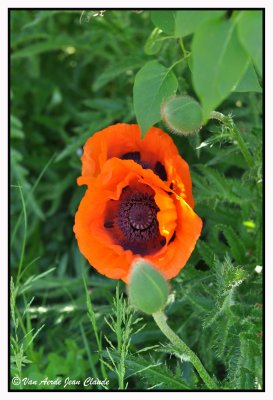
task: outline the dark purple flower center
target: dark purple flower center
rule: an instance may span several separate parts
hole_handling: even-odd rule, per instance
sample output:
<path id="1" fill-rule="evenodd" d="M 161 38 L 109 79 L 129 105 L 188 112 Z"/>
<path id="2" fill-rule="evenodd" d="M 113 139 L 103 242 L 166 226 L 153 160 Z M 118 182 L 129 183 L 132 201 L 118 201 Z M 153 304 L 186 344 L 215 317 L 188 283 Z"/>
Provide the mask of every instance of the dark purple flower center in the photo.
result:
<path id="1" fill-rule="evenodd" d="M 115 241 L 119 244 L 126 250 L 130 250 L 136 254 L 145 255 L 152 254 L 160 250 L 165 245 L 166 239 L 160 233 L 157 218 L 157 213 L 159 209 L 154 200 L 154 191 L 146 185 L 142 184 L 138 184 L 138 186 L 128 186 L 124 188 L 118 201 L 112 201 L 109 206 L 108 215 L 103 226 L 108 229 Z"/>
<path id="2" fill-rule="evenodd" d="M 120 228 L 129 242 L 134 242 L 139 243 L 151 240 L 156 237 L 159 232 L 156 215 L 159 210 L 152 196 L 146 193 L 134 193 L 131 195 L 122 195 L 118 215 L 118 224 Z"/>

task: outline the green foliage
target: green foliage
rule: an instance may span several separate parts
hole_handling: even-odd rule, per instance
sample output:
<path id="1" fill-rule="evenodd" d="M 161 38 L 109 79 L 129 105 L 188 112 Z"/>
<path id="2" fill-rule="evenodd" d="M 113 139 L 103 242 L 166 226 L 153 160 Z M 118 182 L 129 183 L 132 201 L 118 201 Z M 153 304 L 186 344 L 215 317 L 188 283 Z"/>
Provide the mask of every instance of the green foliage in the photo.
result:
<path id="1" fill-rule="evenodd" d="M 125 371 L 126 373 L 125 361 L 128 355 L 133 329 L 133 325 L 142 320 L 140 319 L 133 320 L 133 313 L 126 300 L 123 299 L 123 294 L 119 295 L 119 286 L 116 287 L 116 297 L 114 298 L 112 311 L 113 315 L 109 314 L 109 318 L 105 318 L 105 321 L 110 328 L 116 335 L 116 347 L 106 335 L 105 338 L 110 347 L 105 349 L 112 365 L 103 361 L 109 369 L 116 372 L 118 379 L 118 389 L 123 390 L 128 388 L 128 381 L 125 385 Z M 112 354 L 113 352 L 118 354 L 118 360 L 116 361 Z"/>
<path id="2" fill-rule="evenodd" d="M 162 10 L 136 12 L 132 10 L 81 11 L 73 10 L 11 10 L 10 15 L 11 84 L 10 149 L 11 208 L 10 297 L 11 314 L 10 331 L 11 377 L 42 379 L 70 378 L 81 381 L 79 386 L 68 385 L 65 390 L 161 390 L 203 390 L 204 385 L 189 362 L 181 359 L 158 329 L 150 316 L 144 315 L 140 318 L 128 305 L 125 285 L 109 279 L 97 273 L 80 254 L 73 233 L 74 215 L 86 188 L 76 186 L 76 180 L 80 173 L 82 148 L 86 140 L 97 131 L 117 122 L 140 123 L 143 134 L 153 123 L 164 129 L 160 113 L 162 102 L 175 94 L 197 98 L 210 118 L 198 133 L 192 137 L 171 136 L 190 168 L 196 212 L 203 221 L 202 234 L 192 255 L 180 274 L 170 281 L 170 295 L 166 311 L 169 325 L 199 357 L 210 375 L 218 381 L 220 389 L 259 390 L 263 388 L 262 344 L 263 340 L 263 275 L 257 266 L 263 266 L 263 156 L 261 32 L 262 12 L 254 10 L 221 11 Z M 109 384 L 82 386 L 87 376 L 102 380 L 109 379 Z M 11 385 L 11 389 L 42 389 L 39 385 L 25 384 Z M 57 384 L 51 384 L 47 389 L 58 389 Z"/>
<path id="3" fill-rule="evenodd" d="M 194 33 L 201 24 L 205 22 L 219 17 L 224 15 L 225 11 L 221 10 L 195 11 L 191 10 L 179 11 L 171 11 L 152 11 L 151 15 L 153 23 L 163 31 L 168 34 L 172 34 L 176 37 L 183 37 L 188 35 Z"/>
<path id="4" fill-rule="evenodd" d="M 138 355 L 127 355 L 125 362 L 126 369 L 128 373 L 127 378 L 134 376 L 137 379 L 141 379 L 141 382 L 145 381 L 148 390 L 184 390 L 189 389 L 189 386 L 183 382 L 183 377 L 179 373 L 179 368 L 175 373 L 168 368 L 164 363 L 154 360 L 149 357 L 148 359 L 141 356 L 137 354 Z M 120 357 L 117 353 L 113 353 L 111 357 L 113 361 L 119 361 Z M 109 355 L 105 353 L 105 357 L 109 357 Z"/>
<path id="5" fill-rule="evenodd" d="M 229 95 L 232 90 L 240 81 L 248 67 L 249 59 L 241 45 L 237 37 L 235 24 L 231 21 L 223 20 L 214 20 L 203 24 L 195 34 L 192 45 L 193 69 L 193 84 L 203 106 L 206 120 L 214 109 Z"/>
<path id="6" fill-rule="evenodd" d="M 205 124 L 210 117 L 210 113 L 216 108 L 229 96 L 232 91 L 245 92 L 261 92 L 261 86 L 255 70 L 252 63 L 253 63 L 261 76 L 262 64 L 262 11 L 243 11 L 235 12 L 228 18 L 225 10 L 205 10 L 200 11 L 192 10 L 171 10 L 169 11 L 152 11 L 151 16 L 153 23 L 157 28 L 151 33 L 145 47 L 146 53 L 151 55 L 160 53 L 163 40 L 173 40 L 177 38 L 181 46 L 182 54 L 171 68 L 186 61 L 190 70 L 194 89 L 202 104 Z M 141 80 L 137 74 L 134 87 L 134 102 L 137 119 L 143 130 L 143 108 L 139 107 L 140 99 L 144 99 L 147 95 L 147 88 L 152 91 L 152 110 L 156 117 L 151 117 L 152 124 L 159 121 L 158 113 L 159 107 L 162 102 L 162 93 L 151 85 L 147 84 L 147 80 L 151 79 L 149 75 L 150 69 L 140 69 Z M 184 36 L 188 38 L 187 43 L 191 51 L 187 50 L 183 41 Z M 169 95 L 164 83 L 165 96 Z M 187 93 L 187 88 L 182 87 L 183 93 Z M 165 84 L 171 89 L 171 81 Z M 172 36 L 162 36 L 162 32 Z"/>
<path id="7" fill-rule="evenodd" d="M 162 39 L 161 41 L 162 33 L 161 29 L 160 29 L 156 27 L 152 32 L 146 42 L 144 48 L 144 52 L 149 55 L 153 55 L 158 53 L 160 50 L 163 44 L 163 40 Z M 163 39 L 164 39 L 164 37 L 162 38 Z"/>
<path id="8" fill-rule="evenodd" d="M 173 34 L 174 30 L 176 15 L 176 11 L 172 10 L 168 11 L 152 11 L 151 14 L 151 18 L 154 24 L 167 34 Z"/>
<path id="9" fill-rule="evenodd" d="M 263 30 L 263 18 L 262 11 L 242 11 L 236 18 L 238 25 L 238 30 L 239 38 L 242 44 L 251 57 L 260 75 L 262 75 L 263 61 L 262 48 L 261 44 L 263 39 L 262 40 Z"/>
<path id="10" fill-rule="evenodd" d="M 251 62 L 245 73 L 240 81 L 233 91 L 238 92 L 256 92 L 261 93 L 262 91 L 260 84 L 258 80 L 257 75 L 253 66 Z"/>
<path id="11" fill-rule="evenodd" d="M 178 86 L 177 79 L 170 69 L 165 67 L 156 61 L 151 61 L 146 64 L 142 68 L 136 75 L 134 86 L 134 106 L 137 119 L 141 127 L 142 134 L 145 134 L 149 127 L 160 121 L 161 117 L 160 112 L 160 106 L 164 100 L 175 94 Z"/>
<path id="12" fill-rule="evenodd" d="M 175 28 L 174 32 L 176 37 L 183 37 L 196 32 L 200 25 L 206 22 L 214 19 L 224 15 L 226 11 L 220 10 L 195 11 L 177 11 L 175 21 Z"/>

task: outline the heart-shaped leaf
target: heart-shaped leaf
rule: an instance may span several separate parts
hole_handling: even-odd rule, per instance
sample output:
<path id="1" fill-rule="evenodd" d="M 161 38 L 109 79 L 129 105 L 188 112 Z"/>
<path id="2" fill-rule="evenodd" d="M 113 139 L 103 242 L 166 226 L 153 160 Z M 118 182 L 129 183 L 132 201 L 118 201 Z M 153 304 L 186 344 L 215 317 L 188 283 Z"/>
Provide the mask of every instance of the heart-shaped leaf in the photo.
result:
<path id="1" fill-rule="evenodd" d="M 237 34 L 233 21 L 229 20 L 213 20 L 201 25 L 197 31 L 193 39 L 192 49 L 193 63 L 193 82 L 196 92 L 200 99 L 203 107 L 205 120 L 207 120 L 211 111 L 215 109 L 231 92 L 238 84 L 246 71 L 249 64 L 249 57 L 240 43 Z"/>

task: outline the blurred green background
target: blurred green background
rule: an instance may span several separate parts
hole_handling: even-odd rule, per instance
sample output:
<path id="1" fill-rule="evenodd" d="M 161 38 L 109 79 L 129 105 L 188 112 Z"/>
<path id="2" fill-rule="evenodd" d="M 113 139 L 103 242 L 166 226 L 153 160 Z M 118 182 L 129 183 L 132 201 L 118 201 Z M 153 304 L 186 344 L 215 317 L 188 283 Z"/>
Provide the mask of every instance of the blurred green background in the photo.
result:
<path id="1" fill-rule="evenodd" d="M 82 274 L 86 275 L 99 331 L 112 335 L 103 317 L 110 313 L 116 282 L 99 275 L 80 254 L 73 232 L 74 215 L 86 188 L 77 186 L 76 179 L 80 175 L 82 146 L 93 133 L 111 124 L 119 122 L 136 123 L 132 98 L 135 73 L 148 61 L 156 57 L 143 51 L 147 39 L 154 28 L 148 11 L 56 11 L 14 10 L 10 12 L 11 88 L 11 129 L 10 133 L 11 191 L 11 273 L 15 286 L 16 300 L 14 308 L 14 319 L 18 318 L 18 347 L 23 342 L 25 361 L 12 359 L 12 375 L 18 374 L 18 361 L 21 366 L 23 375 L 39 379 L 45 376 L 69 376 L 74 379 L 97 375 L 101 377 L 96 344 L 91 324 L 86 315 L 86 302 Z M 261 127 L 262 95 L 253 93 L 234 93 L 219 107 L 224 114 L 232 113 L 242 133 L 247 132 L 246 142 L 255 159 L 254 168 L 249 170 L 235 143 L 223 136 L 220 125 L 213 120 L 196 136 L 189 138 L 172 136 L 183 156 L 191 168 L 197 212 L 205 223 L 199 247 L 194 252 L 187 266 L 172 283 L 175 300 L 167 309 L 175 329 L 205 362 L 208 369 L 219 379 L 227 379 L 226 384 L 252 388 L 255 376 L 261 374 L 260 338 L 261 324 L 261 308 L 254 305 L 261 303 L 261 277 L 254 271 L 255 265 L 262 265 L 262 185 L 258 182 L 262 177 L 262 132 Z M 150 318 L 144 317 L 147 326 L 132 338 L 132 352 L 165 341 Z M 226 293 L 237 281 L 244 281 L 239 294 L 243 308 L 235 307 L 226 319 L 224 312 L 216 321 L 212 320 Z M 150 362 L 152 357 L 167 365 L 174 374 L 183 374 L 194 387 L 196 380 L 188 363 L 179 364 L 175 358 L 163 352 L 150 355 L 145 351 L 146 362 Z M 176 60 L 181 51 L 177 42 L 166 40 L 157 56 L 158 61 L 168 66 Z M 183 63 L 174 68 L 179 81 L 180 93 L 194 95 L 189 71 Z M 144 389 L 152 386 L 154 377 L 139 379 L 130 363 L 128 376 L 129 388 Z M 242 345 L 249 346 L 240 334 L 251 335 L 252 350 L 246 349 L 242 356 L 250 352 L 251 368 L 240 359 Z M 222 263 L 215 277 L 209 270 L 209 260 L 213 260 L 213 254 L 217 254 Z M 235 368 L 237 362 L 246 370 L 244 383 Z M 110 371 L 111 389 L 116 389 L 116 375 Z M 222 232 L 224 224 L 232 229 L 229 238 Z M 204 318 L 212 318 L 203 334 Z M 26 347 L 25 342 L 43 327 Z M 240 242 L 239 251 L 235 245 L 239 236 Z M 244 264 L 244 272 L 235 268 Z M 103 348 L 108 345 L 102 335 Z M 199 146 L 207 140 L 209 145 Z M 12 335 L 16 336 L 13 323 Z"/>

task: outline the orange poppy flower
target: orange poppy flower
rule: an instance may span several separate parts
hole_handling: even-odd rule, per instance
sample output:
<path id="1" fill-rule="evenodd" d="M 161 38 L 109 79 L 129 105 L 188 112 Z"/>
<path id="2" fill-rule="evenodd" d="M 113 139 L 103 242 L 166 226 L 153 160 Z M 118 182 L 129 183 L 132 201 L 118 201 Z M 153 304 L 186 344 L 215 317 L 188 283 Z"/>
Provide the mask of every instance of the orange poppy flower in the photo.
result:
<path id="1" fill-rule="evenodd" d="M 192 209 L 194 204 L 191 188 L 191 180 L 188 165 L 180 156 L 171 138 L 161 130 L 153 126 L 142 140 L 138 125 L 117 124 L 109 127 L 97 133 L 86 142 L 82 159 L 82 176 L 78 178 L 78 184 L 86 184 L 88 188 L 81 202 L 75 218 L 74 230 L 80 250 L 92 266 L 101 273 L 113 279 L 122 279 L 127 282 L 130 269 L 133 260 L 140 257 L 148 259 L 168 280 L 177 275 L 187 261 L 201 232 L 202 222 Z"/>

